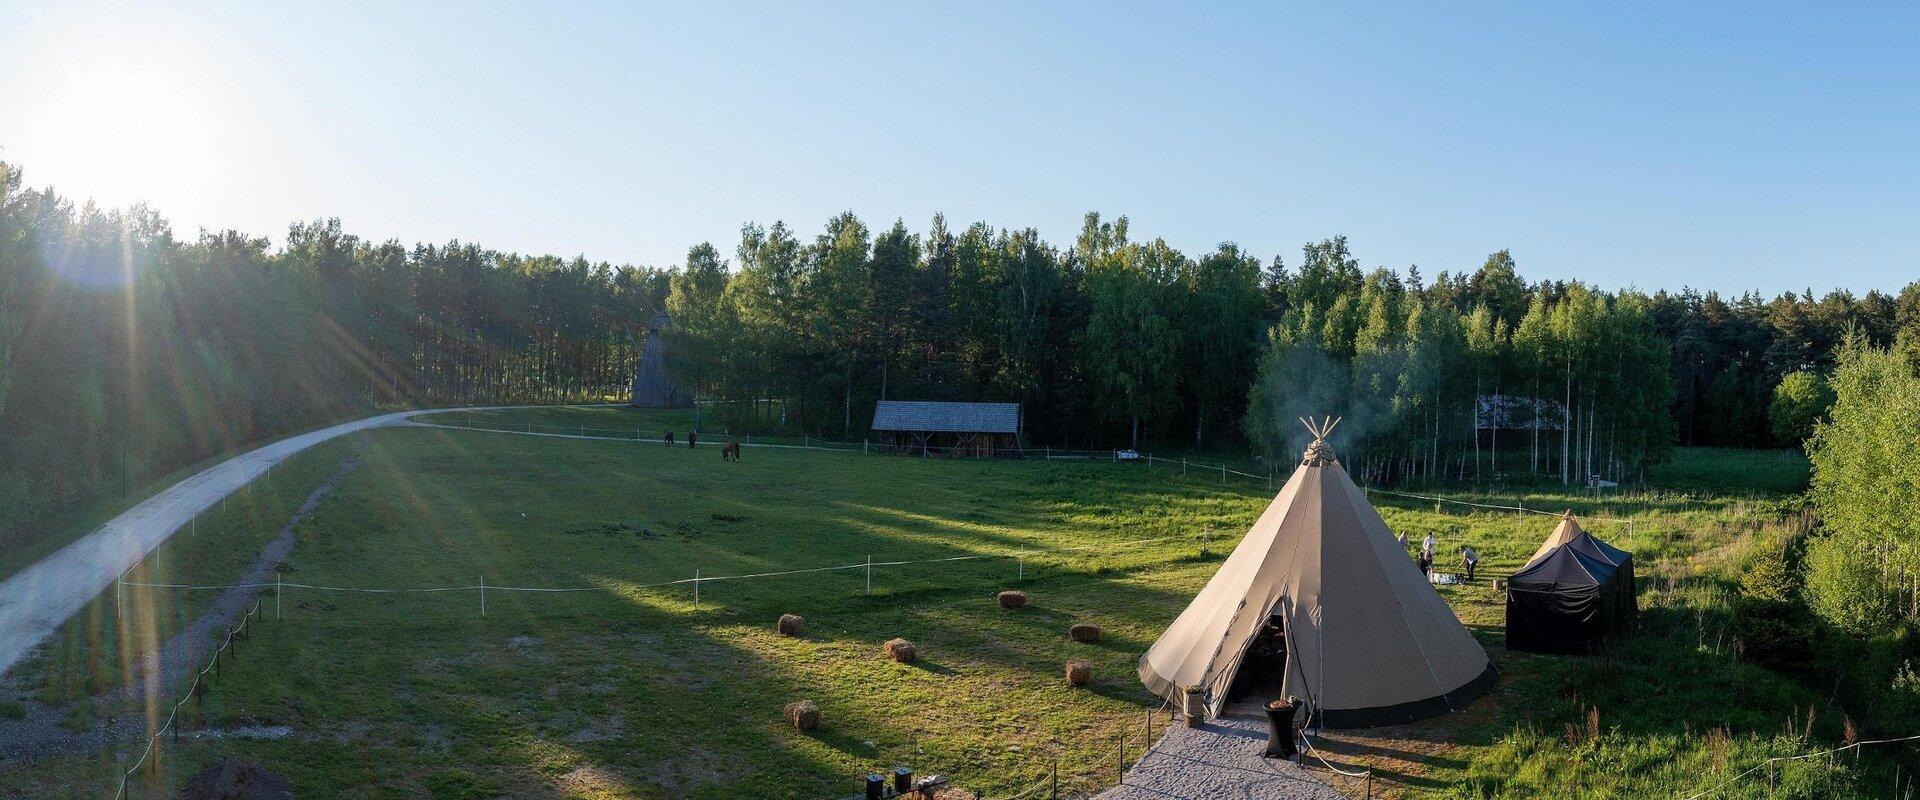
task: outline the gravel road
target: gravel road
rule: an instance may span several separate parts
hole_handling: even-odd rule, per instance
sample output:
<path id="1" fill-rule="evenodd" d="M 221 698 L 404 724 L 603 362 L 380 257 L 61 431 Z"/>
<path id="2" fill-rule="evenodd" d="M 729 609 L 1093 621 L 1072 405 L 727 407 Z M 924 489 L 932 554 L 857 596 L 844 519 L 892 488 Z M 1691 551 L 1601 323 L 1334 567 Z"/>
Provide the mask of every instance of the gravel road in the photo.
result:
<path id="1" fill-rule="evenodd" d="M 283 439 L 248 452 L 208 468 L 138 504 L 77 541 L 0 582 L 0 676 L 7 671 L 77 611 L 198 514 L 255 479 L 280 462 L 315 445 L 343 435 L 374 428 L 409 424 L 409 417 L 424 411 L 406 411 L 378 415 Z"/>

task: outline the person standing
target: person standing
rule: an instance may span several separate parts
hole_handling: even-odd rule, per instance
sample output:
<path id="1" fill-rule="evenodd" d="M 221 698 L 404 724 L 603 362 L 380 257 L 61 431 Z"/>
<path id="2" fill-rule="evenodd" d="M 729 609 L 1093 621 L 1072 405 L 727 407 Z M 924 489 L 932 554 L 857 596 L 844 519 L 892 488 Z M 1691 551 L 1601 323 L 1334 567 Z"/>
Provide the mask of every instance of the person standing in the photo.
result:
<path id="1" fill-rule="evenodd" d="M 1462 546 L 1460 550 L 1462 557 L 1462 563 L 1465 573 L 1466 581 L 1470 582 L 1474 580 L 1479 560 L 1478 552 L 1469 546 Z"/>
<path id="2" fill-rule="evenodd" d="M 1431 564 L 1435 557 L 1436 545 L 1436 540 L 1433 534 L 1430 532 L 1425 535 L 1421 551 L 1422 559 Z"/>

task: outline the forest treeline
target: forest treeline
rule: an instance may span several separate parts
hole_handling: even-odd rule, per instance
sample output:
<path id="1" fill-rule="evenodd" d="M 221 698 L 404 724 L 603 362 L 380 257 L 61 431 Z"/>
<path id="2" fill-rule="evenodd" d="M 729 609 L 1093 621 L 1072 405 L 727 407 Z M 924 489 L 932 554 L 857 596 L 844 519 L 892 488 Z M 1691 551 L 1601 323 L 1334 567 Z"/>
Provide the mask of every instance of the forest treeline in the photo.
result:
<path id="1" fill-rule="evenodd" d="M 1725 297 L 1693 292 L 1606 292 L 1581 283 L 1524 281 L 1505 251 L 1457 273 L 1362 268 L 1340 236 L 1307 245 L 1297 261 L 1258 257 L 1230 243 L 1193 255 L 1133 232 L 1127 220 L 1090 215 L 1074 242 L 1055 246 L 1030 228 L 953 227 L 937 216 L 923 233 L 897 222 L 876 231 L 848 212 L 808 237 L 783 223 L 746 225 L 731 248 L 696 244 L 683 265 L 663 269 L 493 251 L 471 243 L 419 244 L 358 239 L 332 220 L 293 224 L 280 242 L 231 230 L 181 240 L 152 209 L 100 210 L 24 184 L 19 170 L 0 163 L 0 524 L 15 526 L 140 484 L 234 446 L 384 406 L 599 400 L 624 394 L 636 350 L 634 332 L 659 308 L 671 312 L 670 369 L 707 400 L 780 400 L 785 423 L 827 436 L 861 437 L 877 398 L 1020 401 L 1030 444 L 1074 447 L 1175 446 L 1293 448 L 1294 412 L 1345 414 L 1350 458 L 1377 479 L 1528 473 L 1570 481 L 1590 474 L 1629 479 L 1672 444 L 1773 445 L 1773 396 L 1784 375 L 1829 371 L 1841 336 L 1856 329 L 1872 344 L 1920 353 L 1920 292 Z M 774 402 L 732 406 L 771 414 Z"/>

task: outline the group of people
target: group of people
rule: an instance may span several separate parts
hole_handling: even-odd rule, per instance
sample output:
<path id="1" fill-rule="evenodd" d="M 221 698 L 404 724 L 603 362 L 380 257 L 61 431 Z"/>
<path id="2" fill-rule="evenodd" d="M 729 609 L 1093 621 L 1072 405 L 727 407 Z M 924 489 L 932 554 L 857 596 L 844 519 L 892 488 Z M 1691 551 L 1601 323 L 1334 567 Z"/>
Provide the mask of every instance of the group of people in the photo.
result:
<path id="1" fill-rule="evenodd" d="M 1421 572 L 1431 580 L 1433 566 L 1435 561 L 1437 541 L 1433 533 L 1429 532 L 1425 536 L 1418 553 L 1414 557 L 1420 568 Z M 1463 545 L 1459 549 L 1461 557 L 1461 565 L 1465 574 L 1465 580 L 1470 582 L 1474 579 L 1480 559 L 1478 552 L 1472 547 Z M 1406 533 L 1400 533 L 1399 542 L 1403 549 L 1411 549 L 1411 543 Z"/>

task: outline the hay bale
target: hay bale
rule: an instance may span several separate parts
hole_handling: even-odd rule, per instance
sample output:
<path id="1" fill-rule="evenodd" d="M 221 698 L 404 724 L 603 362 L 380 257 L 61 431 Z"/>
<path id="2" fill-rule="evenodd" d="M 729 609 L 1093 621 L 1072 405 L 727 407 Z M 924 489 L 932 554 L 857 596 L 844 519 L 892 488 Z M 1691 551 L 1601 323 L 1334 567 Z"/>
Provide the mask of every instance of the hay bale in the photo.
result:
<path id="1" fill-rule="evenodd" d="M 1025 607 L 1029 601 L 1025 592 L 1019 591 L 1003 591 L 998 594 L 998 605 L 1004 609 L 1015 609 Z"/>
<path id="2" fill-rule="evenodd" d="M 1086 643 L 1098 643 L 1102 636 L 1102 630 L 1099 626 L 1090 624 L 1075 624 L 1069 628 L 1069 637 L 1072 641 Z"/>
<path id="3" fill-rule="evenodd" d="M 1075 659 L 1067 661 L 1065 667 L 1065 676 L 1068 683 L 1072 686 L 1079 687 L 1087 685 L 1091 678 L 1091 665 L 1087 662 Z"/>
<path id="4" fill-rule="evenodd" d="M 179 796 L 185 800 L 290 800 L 294 796 L 290 782 L 284 777 L 267 770 L 259 764 L 240 757 L 226 757 L 209 765 L 191 778 Z"/>
<path id="5" fill-rule="evenodd" d="M 783 635 L 796 637 L 802 635 L 804 628 L 804 618 L 798 615 L 790 614 L 784 614 L 779 617 L 777 624 L 777 632 Z"/>
<path id="6" fill-rule="evenodd" d="M 813 731 L 819 727 L 821 720 L 821 713 L 817 704 L 810 700 L 801 700 L 787 704 L 784 709 L 785 717 L 800 731 Z"/>
<path id="7" fill-rule="evenodd" d="M 916 660 L 917 655 L 915 647 L 912 643 L 902 638 L 895 638 L 885 643 L 885 653 L 896 662 L 903 663 L 911 663 Z"/>

